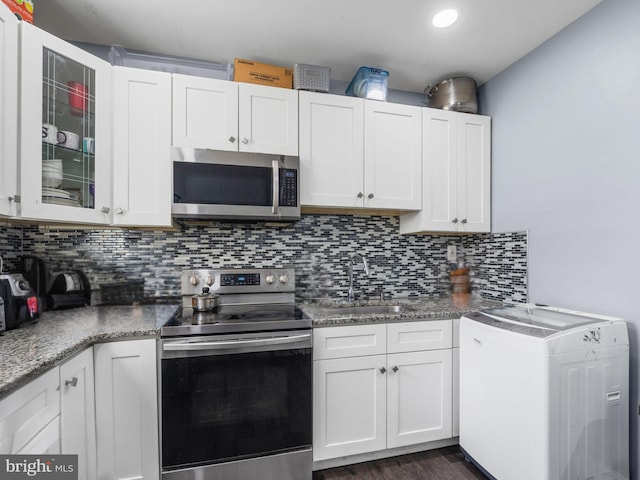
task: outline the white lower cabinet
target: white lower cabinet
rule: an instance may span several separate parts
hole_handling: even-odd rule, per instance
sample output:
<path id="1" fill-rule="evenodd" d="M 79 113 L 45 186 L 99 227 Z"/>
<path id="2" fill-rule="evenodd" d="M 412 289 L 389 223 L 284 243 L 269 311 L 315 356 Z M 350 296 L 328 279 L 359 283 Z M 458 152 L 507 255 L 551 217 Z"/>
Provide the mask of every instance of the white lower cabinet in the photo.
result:
<path id="1" fill-rule="evenodd" d="M 96 479 L 96 434 L 93 347 L 90 347 L 60 366 L 61 416 L 61 454 L 78 454 L 78 477 L 85 479 Z"/>
<path id="2" fill-rule="evenodd" d="M 96 418 L 98 458 L 98 480 L 134 479 L 156 480 L 160 477 L 159 454 L 156 360 L 156 339 L 143 339 L 99 344 L 94 346 L 94 355 L 96 386 Z"/>
<path id="3" fill-rule="evenodd" d="M 452 351 L 453 365 L 453 410 L 452 433 L 453 436 L 459 436 L 459 360 L 460 356 L 459 347 L 459 330 L 460 318 L 456 319 L 453 319 L 453 336 L 452 343 L 453 347 Z"/>
<path id="4" fill-rule="evenodd" d="M 386 355 L 379 355 L 314 361 L 313 437 L 313 455 L 315 461 L 380 450 L 386 448 L 386 377 L 380 369 L 386 365 Z"/>
<path id="5" fill-rule="evenodd" d="M 400 447 L 452 437 L 452 364 L 451 349 L 444 350 L 422 351 L 387 355 L 387 448 Z"/>
<path id="6" fill-rule="evenodd" d="M 4 399 L 0 403 L 0 454 L 78 454 L 79 479 L 96 479 L 96 456 L 93 349 L 90 347 L 59 366 L 51 369 Z"/>
<path id="7" fill-rule="evenodd" d="M 329 327 L 316 329 L 314 333 L 314 358 L 313 439 L 314 461 L 319 461 L 439 440 L 452 437 L 452 328 L 450 319 L 392 324 Z"/>
<path id="8" fill-rule="evenodd" d="M 45 373 L 0 401 L 0 453 L 5 454 L 60 453 L 60 405 L 59 382 L 59 368 L 54 368 Z"/>

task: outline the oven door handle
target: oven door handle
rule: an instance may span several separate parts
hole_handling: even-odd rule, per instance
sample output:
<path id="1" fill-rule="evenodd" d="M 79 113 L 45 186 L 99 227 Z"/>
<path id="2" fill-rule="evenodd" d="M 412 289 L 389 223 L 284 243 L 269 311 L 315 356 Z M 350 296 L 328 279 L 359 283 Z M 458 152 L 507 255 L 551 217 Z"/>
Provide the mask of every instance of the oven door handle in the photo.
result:
<path id="1" fill-rule="evenodd" d="M 209 350 L 216 350 L 233 349 L 241 347 L 262 346 L 279 345 L 299 342 L 311 338 L 311 334 L 276 337 L 258 338 L 217 341 L 185 342 L 166 343 L 162 346 L 164 351 L 186 351 Z"/>

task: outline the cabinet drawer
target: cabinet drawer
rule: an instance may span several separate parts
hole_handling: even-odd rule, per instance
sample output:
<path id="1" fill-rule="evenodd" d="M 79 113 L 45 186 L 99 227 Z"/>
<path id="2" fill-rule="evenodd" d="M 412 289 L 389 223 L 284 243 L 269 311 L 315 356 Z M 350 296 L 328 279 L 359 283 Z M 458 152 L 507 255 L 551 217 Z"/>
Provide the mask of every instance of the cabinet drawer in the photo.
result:
<path id="1" fill-rule="evenodd" d="M 370 355 L 386 354 L 386 325 L 382 324 L 370 325 L 346 326 L 319 328 L 314 330 L 313 354 L 314 360 L 340 358 Z"/>
<path id="2" fill-rule="evenodd" d="M 407 322 L 405 323 L 392 323 L 387 325 L 387 349 L 388 353 L 398 353 L 425 350 L 443 349 L 452 347 L 452 320 L 435 320 L 433 321 Z"/>
<path id="3" fill-rule="evenodd" d="M 12 454 L 21 452 L 30 441 L 35 437 L 60 414 L 59 369 L 56 367 L 37 378 L 15 392 L 0 402 L 0 454 Z"/>

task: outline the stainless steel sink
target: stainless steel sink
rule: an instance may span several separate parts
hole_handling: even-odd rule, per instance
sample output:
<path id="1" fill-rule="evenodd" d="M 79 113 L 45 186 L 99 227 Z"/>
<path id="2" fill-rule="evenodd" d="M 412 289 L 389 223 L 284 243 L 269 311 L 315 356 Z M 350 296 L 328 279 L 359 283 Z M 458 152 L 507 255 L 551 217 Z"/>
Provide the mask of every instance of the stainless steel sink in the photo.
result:
<path id="1" fill-rule="evenodd" d="M 403 305 L 379 305 L 377 306 L 356 306 L 334 307 L 330 309 L 337 315 L 377 315 L 400 314 L 411 310 Z"/>

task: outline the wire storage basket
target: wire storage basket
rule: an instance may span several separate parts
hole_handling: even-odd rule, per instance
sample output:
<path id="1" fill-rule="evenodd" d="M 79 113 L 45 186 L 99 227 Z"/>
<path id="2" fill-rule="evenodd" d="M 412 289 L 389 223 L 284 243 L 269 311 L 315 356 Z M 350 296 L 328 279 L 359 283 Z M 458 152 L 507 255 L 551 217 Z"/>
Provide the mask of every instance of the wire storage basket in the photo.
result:
<path id="1" fill-rule="evenodd" d="M 319 66 L 304 64 L 295 64 L 293 71 L 293 89 L 323 92 L 329 92 L 330 80 L 331 67 Z"/>

